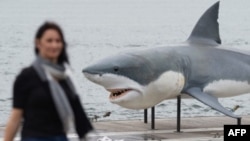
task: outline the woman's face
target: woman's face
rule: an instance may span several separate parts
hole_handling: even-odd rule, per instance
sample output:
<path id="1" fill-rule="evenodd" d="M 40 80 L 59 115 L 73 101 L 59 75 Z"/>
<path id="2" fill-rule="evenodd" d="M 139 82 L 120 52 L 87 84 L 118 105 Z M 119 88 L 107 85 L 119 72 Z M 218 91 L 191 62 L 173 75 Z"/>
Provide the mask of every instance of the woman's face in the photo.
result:
<path id="1" fill-rule="evenodd" d="M 49 29 L 45 31 L 41 38 L 36 40 L 36 45 L 39 51 L 39 55 L 44 58 L 53 61 L 57 61 L 60 54 L 63 48 L 63 44 L 60 35 L 57 30 L 53 29 Z"/>

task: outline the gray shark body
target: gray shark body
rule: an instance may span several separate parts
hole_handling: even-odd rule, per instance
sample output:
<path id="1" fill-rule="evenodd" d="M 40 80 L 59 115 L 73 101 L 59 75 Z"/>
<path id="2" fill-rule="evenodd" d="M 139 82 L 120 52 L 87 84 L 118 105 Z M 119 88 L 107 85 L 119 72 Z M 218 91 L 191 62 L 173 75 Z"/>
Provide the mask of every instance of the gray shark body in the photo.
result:
<path id="1" fill-rule="evenodd" d="M 204 13 L 197 23 L 185 44 L 169 47 L 162 47 L 136 50 L 125 52 L 120 52 L 115 55 L 103 59 L 98 62 L 87 67 L 83 71 L 86 77 L 93 82 L 102 86 L 106 89 L 111 92 L 110 97 L 110 101 L 123 107 L 133 109 L 143 109 L 151 107 L 166 99 L 174 98 L 183 93 L 187 94 L 218 111 L 226 115 L 235 118 L 239 117 L 223 107 L 218 100 L 219 97 L 225 97 L 236 96 L 250 92 L 250 55 L 241 51 L 222 48 L 219 33 L 218 20 L 218 14 L 219 2 L 217 2 Z"/>

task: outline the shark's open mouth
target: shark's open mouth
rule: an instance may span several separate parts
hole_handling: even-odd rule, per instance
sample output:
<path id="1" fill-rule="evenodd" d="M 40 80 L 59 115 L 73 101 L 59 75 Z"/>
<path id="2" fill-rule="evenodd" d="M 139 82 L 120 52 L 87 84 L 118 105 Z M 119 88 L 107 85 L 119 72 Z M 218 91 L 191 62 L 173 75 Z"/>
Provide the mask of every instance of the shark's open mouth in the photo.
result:
<path id="1" fill-rule="evenodd" d="M 107 89 L 107 91 L 111 92 L 110 96 L 108 97 L 111 99 L 116 99 L 125 95 L 127 95 L 125 94 L 132 90 L 133 89 Z"/>

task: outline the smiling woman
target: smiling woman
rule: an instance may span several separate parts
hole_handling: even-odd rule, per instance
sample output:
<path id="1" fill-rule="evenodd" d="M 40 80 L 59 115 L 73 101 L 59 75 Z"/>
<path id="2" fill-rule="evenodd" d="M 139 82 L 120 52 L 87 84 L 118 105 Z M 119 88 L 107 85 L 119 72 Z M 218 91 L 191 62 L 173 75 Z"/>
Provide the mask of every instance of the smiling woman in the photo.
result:
<path id="1" fill-rule="evenodd" d="M 80 71 L 90 63 L 122 50 L 153 48 L 160 46 L 167 46 L 184 41 L 189 34 L 194 24 L 198 19 L 201 13 L 206 8 L 218 0 L 192 0 L 192 2 L 180 0 L 78 0 L 74 1 L 70 0 L 44 0 L 40 1 L 28 0 L 17 1 L 13 0 L 0 0 L 1 31 L 0 36 L 0 101 L 0 125 L 5 126 L 10 112 L 12 84 L 17 72 L 21 68 L 30 64 L 34 57 L 33 38 L 37 28 L 43 21 L 48 19 L 57 21 L 65 29 L 63 30 L 68 47 L 70 65 L 74 70 L 73 74 L 78 85 L 83 106 L 91 119 L 95 115 L 99 115 L 108 111 L 115 111 L 107 118 L 100 118 L 99 121 L 105 120 L 113 120 L 142 119 L 143 114 L 143 110 L 130 110 L 109 102 L 109 93 L 102 88 L 88 81 Z M 220 17 L 219 21 L 221 26 L 220 35 L 221 33 L 222 43 L 226 48 L 231 47 L 238 49 L 249 50 L 250 38 L 250 19 L 249 15 L 250 11 L 250 0 L 245 0 L 221 0 Z M 191 99 L 182 100 L 182 108 L 187 111 L 182 114 L 183 117 L 206 116 L 220 116 L 220 113 L 217 112 L 196 100 Z M 250 99 L 249 95 L 243 95 L 239 97 L 225 98 L 219 100 L 227 107 L 234 107 L 234 105 L 241 105 L 241 108 L 235 112 L 237 114 L 250 115 Z M 156 105 L 156 118 L 169 118 L 176 116 L 176 99 L 168 100 Z M 196 108 L 192 105 L 199 105 L 201 108 Z M 203 110 L 208 112 L 199 112 Z"/>
<path id="2" fill-rule="evenodd" d="M 24 68 L 16 78 L 13 90 L 13 108 L 6 128 L 4 141 L 12 141 L 22 120 L 23 120 L 21 135 L 22 141 L 53 141 L 58 140 L 63 141 L 67 141 L 67 133 L 72 125 L 74 125 L 80 139 L 84 138 L 87 133 L 93 129 L 91 124 L 86 116 L 78 95 L 72 82 L 71 71 L 69 67 L 69 63 L 66 51 L 66 43 L 61 29 L 57 24 L 50 22 L 46 22 L 39 28 L 35 38 L 35 52 L 37 57 L 31 66 Z"/>
<path id="3" fill-rule="evenodd" d="M 39 55 L 45 58 L 47 58 L 52 61 L 55 62 L 57 61 L 57 55 L 58 57 L 61 52 L 63 47 L 63 44 L 60 37 L 57 32 L 58 31 L 52 30 L 54 29 L 49 29 L 44 33 L 44 37 L 39 40 L 39 39 L 36 40 L 37 50 L 39 49 Z"/>
<path id="4" fill-rule="evenodd" d="M 58 63 L 69 62 L 66 51 L 66 43 L 61 29 L 56 24 L 47 22 L 37 31 L 35 42 L 35 53 L 40 55 L 41 57 L 46 58 L 53 62 L 58 61 Z"/>

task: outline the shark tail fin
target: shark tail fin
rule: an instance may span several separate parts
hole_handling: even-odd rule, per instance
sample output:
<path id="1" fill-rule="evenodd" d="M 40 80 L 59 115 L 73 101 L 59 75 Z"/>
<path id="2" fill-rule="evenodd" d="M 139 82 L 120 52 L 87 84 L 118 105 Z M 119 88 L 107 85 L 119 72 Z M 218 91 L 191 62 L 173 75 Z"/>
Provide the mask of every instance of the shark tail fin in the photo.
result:
<path id="1" fill-rule="evenodd" d="M 220 3 L 219 1 L 214 4 L 208 9 L 205 12 L 200 18 L 196 24 L 192 32 L 187 41 L 190 43 L 201 43 L 215 45 L 221 44 L 221 41 L 219 33 L 219 28 L 218 19 L 219 3 Z"/>

